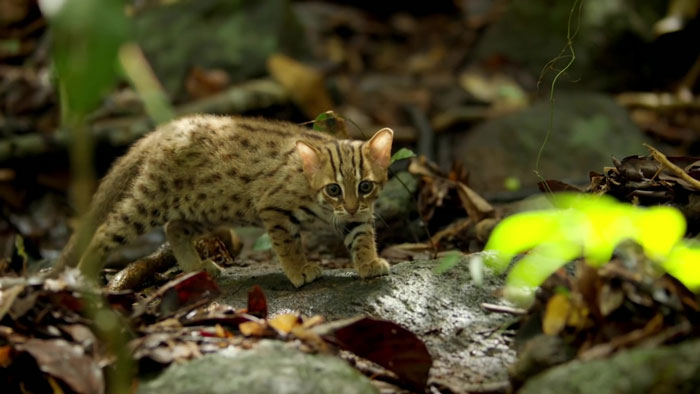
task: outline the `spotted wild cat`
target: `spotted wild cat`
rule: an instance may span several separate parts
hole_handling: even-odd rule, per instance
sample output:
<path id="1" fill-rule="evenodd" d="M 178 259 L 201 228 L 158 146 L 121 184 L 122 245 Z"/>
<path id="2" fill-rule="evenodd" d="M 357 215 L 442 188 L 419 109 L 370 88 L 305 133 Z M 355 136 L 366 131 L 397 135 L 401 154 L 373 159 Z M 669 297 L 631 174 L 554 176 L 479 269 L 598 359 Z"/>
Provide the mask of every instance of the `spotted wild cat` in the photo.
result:
<path id="1" fill-rule="evenodd" d="M 341 140 L 293 124 L 259 119 L 197 115 L 176 120 L 160 127 L 135 143 L 128 153 L 118 160 L 101 183 L 80 229 L 70 240 L 59 261 L 59 267 L 77 265 L 82 271 L 93 275 L 98 272 L 107 254 L 117 246 L 126 244 L 153 228 L 164 225 L 166 237 L 181 268 L 187 272 L 203 269 L 216 275 L 221 269 L 211 260 L 201 261 L 193 245 L 194 239 L 222 225 L 262 225 L 268 233 L 285 274 L 296 288 L 315 279 L 322 273 L 319 265 L 307 261 L 302 248 L 300 231 L 332 227 L 342 230 L 356 270 L 362 278 L 388 274 L 389 264 L 377 256 L 373 223 L 373 204 L 387 179 L 393 133 L 388 127 L 378 131 L 369 141 Z"/>

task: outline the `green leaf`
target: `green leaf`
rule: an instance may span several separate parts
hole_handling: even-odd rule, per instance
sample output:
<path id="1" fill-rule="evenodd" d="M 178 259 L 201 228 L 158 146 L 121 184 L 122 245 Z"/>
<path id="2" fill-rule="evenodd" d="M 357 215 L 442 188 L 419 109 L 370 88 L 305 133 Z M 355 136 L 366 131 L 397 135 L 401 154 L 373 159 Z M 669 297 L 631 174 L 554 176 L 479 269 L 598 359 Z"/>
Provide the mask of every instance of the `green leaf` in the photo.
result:
<path id="1" fill-rule="evenodd" d="M 416 157 L 416 154 L 411 150 L 407 148 L 401 148 L 400 150 L 395 153 L 394 154 L 391 158 L 391 159 L 390 163 L 392 164 L 397 161 L 406 159 L 414 157 Z"/>
<path id="2" fill-rule="evenodd" d="M 615 247 L 622 241 L 630 239 L 642 246 L 647 256 L 690 288 L 700 292 L 700 254 L 700 248 L 687 246 L 681 241 L 686 229 L 685 219 L 678 209 L 664 206 L 642 208 L 622 203 L 608 196 L 595 196 L 572 193 L 562 193 L 552 197 L 554 208 L 515 214 L 503 220 L 493 231 L 486 246 L 485 250 L 494 252 L 495 258 L 487 259 L 487 264 L 498 272 L 504 271 L 516 254 L 529 252 L 513 266 L 506 282 L 512 294 L 534 294 L 533 290 L 555 271 L 568 262 L 583 256 L 588 264 L 597 267 L 608 262 L 612 257 Z"/>
<path id="3" fill-rule="evenodd" d="M 64 114 L 84 115 L 93 109 L 116 80 L 117 70 L 117 51 L 126 38 L 129 30 L 128 21 L 125 14 L 123 0 L 65 0 L 60 9 L 55 10 L 49 19 L 52 36 L 52 56 L 60 85 L 61 101 L 64 106 Z"/>
<path id="4" fill-rule="evenodd" d="M 29 260 L 29 257 L 26 251 L 24 243 L 23 237 L 18 234 L 15 237 L 15 246 L 17 254 L 22 260 L 23 267 L 26 267 Z"/>
<path id="5" fill-rule="evenodd" d="M 345 124 L 345 120 L 331 110 L 318 115 L 314 121 L 313 130 L 322 132 L 337 136 L 341 138 L 348 138 L 348 136 Z"/>
<path id="6" fill-rule="evenodd" d="M 439 262 L 434 271 L 438 274 L 441 274 L 453 268 L 459 261 L 462 254 L 458 252 L 454 251 L 453 252 L 449 252 L 440 258 Z"/>
<path id="7" fill-rule="evenodd" d="M 271 239 L 267 233 L 265 233 L 259 237 L 255 242 L 253 248 L 253 250 L 258 251 L 263 251 L 270 250 L 272 247 Z"/>

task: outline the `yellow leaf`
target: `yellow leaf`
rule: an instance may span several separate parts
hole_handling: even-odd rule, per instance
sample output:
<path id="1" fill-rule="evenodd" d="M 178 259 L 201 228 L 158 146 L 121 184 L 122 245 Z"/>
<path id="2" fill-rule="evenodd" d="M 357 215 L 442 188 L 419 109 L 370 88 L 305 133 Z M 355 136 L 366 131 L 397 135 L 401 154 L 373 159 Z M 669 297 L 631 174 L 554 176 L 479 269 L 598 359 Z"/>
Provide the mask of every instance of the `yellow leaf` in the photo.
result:
<path id="1" fill-rule="evenodd" d="M 551 297 L 547 304 L 546 310 L 542 325 L 544 333 L 548 335 L 556 335 L 562 331 L 566 324 L 569 313 L 571 309 L 571 304 L 567 295 L 561 294 L 556 294 Z"/>
<path id="2" fill-rule="evenodd" d="M 324 322 L 325 320 L 324 316 L 319 315 L 315 315 L 304 320 L 303 325 L 301 325 L 305 328 L 310 328 L 320 324 Z"/>
<path id="3" fill-rule="evenodd" d="M 263 336 L 265 331 L 265 327 L 263 324 L 253 321 L 248 321 L 243 323 L 239 324 L 239 329 L 244 336 L 255 336 L 259 337 Z"/>
<path id="4" fill-rule="evenodd" d="M 275 329 L 280 332 L 284 334 L 288 334 L 296 326 L 300 324 L 300 319 L 298 315 L 294 314 L 284 314 L 273 317 L 269 320 L 268 324 Z"/>
<path id="5" fill-rule="evenodd" d="M 216 324 L 215 327 L 215 332 L 217 336 L 217 337 L 224 338 L 230 338 L 234 336 L 231 332 L 222 327 L 220 324 Z"/>

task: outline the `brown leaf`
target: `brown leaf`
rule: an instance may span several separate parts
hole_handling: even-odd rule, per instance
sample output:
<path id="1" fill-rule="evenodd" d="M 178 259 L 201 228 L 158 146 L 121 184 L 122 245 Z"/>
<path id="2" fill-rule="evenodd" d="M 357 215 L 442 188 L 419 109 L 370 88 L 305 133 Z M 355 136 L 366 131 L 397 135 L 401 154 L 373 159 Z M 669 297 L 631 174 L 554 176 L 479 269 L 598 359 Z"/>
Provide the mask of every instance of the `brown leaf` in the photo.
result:
<path id="1" fill-rule="evenodd" d="M 106 390 L 102 370 L 96 361 L 84 354 L 81 347 L 60 339 L 45 340 L 32 338 L 23 343 L 15 345 L 17 350 L 29 353 L 36 361 L 42 371 L 63 381 L 73 390 L 78 393 L 93 394 L 102 394 Z"/>
<path id="2" fill-rule="evenodd" d="M 537 186 L 538 186 L 539 190 L 544 193 L 549 192 L 584 192 L 580 188 L 557 180 L 546 180 L 542 182 L 538 182 Z"/>
<path id="3" fill-rule="evenodd" d="M 332 109 L 333 105 L 332 101 L 326 89 L 325 78 L 319 71 L 285 55 L 279 54 L 274 54 L 268 58 L 267 65 L 268 70 L 271 76 L 284 87 L 291 97 L 293 102 L 301 108 L 307 117 L 313 119 L 319 114 Z"/>
<path id="4" fill-rule="evenodd" d="M 196 99 L 207 97 L 222 91 L 230 84 L 230 78 L 227 72 L 222 69 L 205 69 L 199 66 L 194 66 L 190 71 L 185 82 L 185 86 L 188 94 L 192 97 Z"/>
<path id="5" fill-rule="evenodd" d="M 12 346 L 8 345 L 5 345 L 0 347 L 0 367 L 4 368 L 10 365 L 12 361 L 11 356 Z"/>
<path id="6" fill-rule="evenodd" d="M 18 285 L 5 289 L 0 289 L 0 320 L 4 317 L 7 312 L 11 309 L 18 295 L 24 290 L 25 286 L 23 285 Z"/>
<path id="7" fill-rule="evenodd" d="M 158 305 L 158 311 L 162 317 L 168 316 L 182 309 L 206 303 L 210 301 L 219 295 L 220 291 L 215 281 L 205 272 L 193 272 L 182 276 L 170 282 L 157 291 L 153 297 L 161 299 Z"/>
<path id="8" fill-rule="evenodd" d="M 604 283 L 600 289 L 600 292 L 598 296 L 598 307 L 603 317 L 607 316 L 616 310 L 622 305 L 626 298 L 625 293 L 620 287 L 613 286 L 609 283 Z"/>
<path id="9" fill-rule="evenodd" d="M 425 345 L 416 335 L 393 322 L 366 317 L 336 329 L 329 335 L 323 336 L 326 340 L 337 345 L 343 349 L 354 353 L 359 356 L 374 362 L 396 373 L 402 381 L 406 382 L 414 388 L 420 390 L 425 388 L 432 363 L 432 359 Z"/>
<path id="10" fill-rule="evenodd" d="M 248 302 L 247 313 L 251 315 L 262 319 L 266 318 L 268 314 L 266 298 L 260 286 L 256 285 L 248 292 Z"/>
<path id="11" fill-rule="evenodd" d="M 461 202 L 469 217 L 478 222 L 482 219 L 488 217 L 492 217 L 496 214 L 494 208 L 483 198 L 473 190 L 462 183 L 457 183 L 457 189 Z"/>

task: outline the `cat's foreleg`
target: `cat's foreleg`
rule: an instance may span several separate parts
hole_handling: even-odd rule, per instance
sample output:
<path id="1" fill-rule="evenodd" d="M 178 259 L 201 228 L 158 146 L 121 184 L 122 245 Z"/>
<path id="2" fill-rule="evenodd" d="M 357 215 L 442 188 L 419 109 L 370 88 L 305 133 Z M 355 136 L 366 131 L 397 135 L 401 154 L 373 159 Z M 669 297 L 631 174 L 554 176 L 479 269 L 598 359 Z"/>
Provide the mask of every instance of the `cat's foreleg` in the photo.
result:
<path id="1" fill-rule="evenodd" d="M 350 222 L 345 227 L 346 233 L 344 243 L 350 252 L 354 266 L 361 278 L 367 278 L 389 274 L 390 267 L 386 260 L 377 256 L 374 229 L 372 222 Z"/>
<path id="2" fill-rule="evenodd" d="M 269 209 L 261 211 L 261 216 L 264 226 L 268 233 L 272 242 L 273 248 L 281 264 L 283 271 L 287 277 L 292 283 L 297 288 L 316 279 L 320 276 L 322 271 L 318 264 L 307 262 L 303 249 L 301 240 L 301 236 L 298 222 L 291 213 L 280 209 Z"/>

